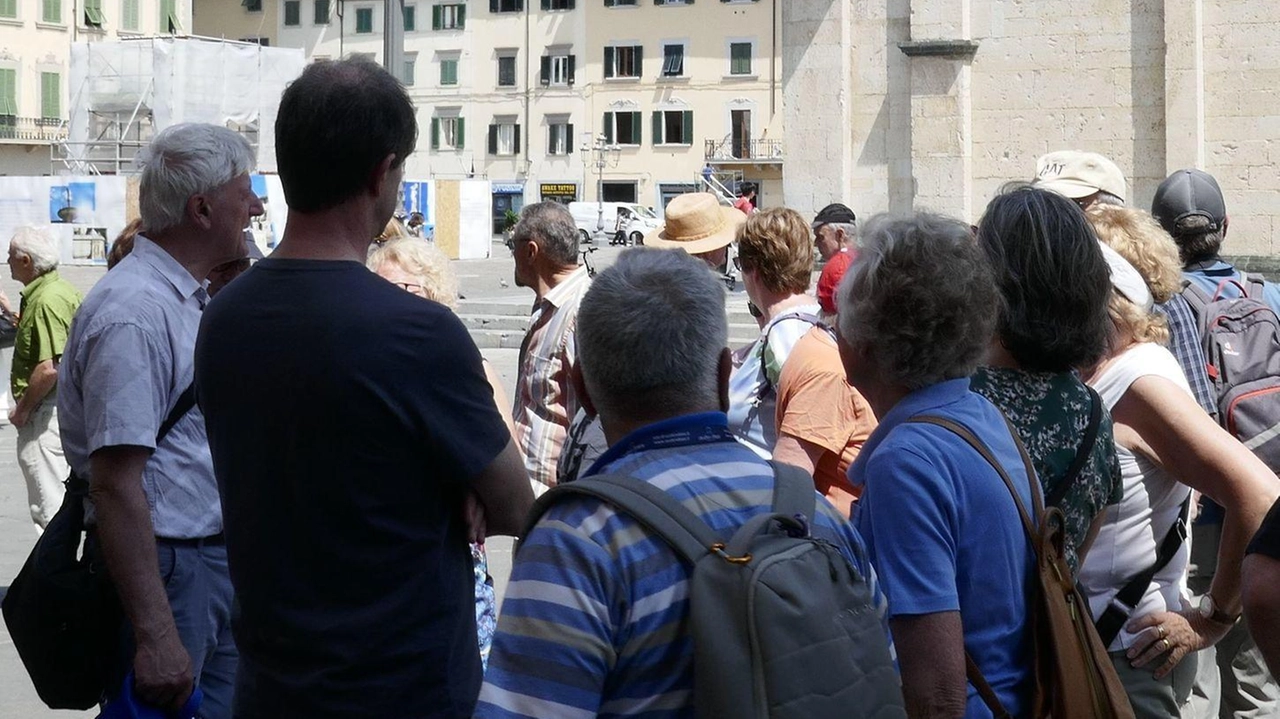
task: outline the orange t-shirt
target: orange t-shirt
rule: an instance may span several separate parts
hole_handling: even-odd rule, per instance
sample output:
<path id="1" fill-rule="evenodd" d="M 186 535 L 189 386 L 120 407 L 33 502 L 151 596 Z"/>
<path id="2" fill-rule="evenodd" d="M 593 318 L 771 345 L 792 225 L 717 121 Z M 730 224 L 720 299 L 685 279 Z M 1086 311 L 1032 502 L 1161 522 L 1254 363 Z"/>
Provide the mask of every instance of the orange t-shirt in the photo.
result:
<path id="1" fill-rule="evenodd" d="M 834 339 L 822 328 L 814 328 L 798 341 L 782 368 L 777 389 L 777 423 L 779 436 L 784 434 L 816 444 L 825 450 L 814 469 L 815 486 L 841 511 L 847 511 L 859 494 L 848 481 L 846 472 L 877 423 L 874 413 L 860 393 L 847 382 Z"/>

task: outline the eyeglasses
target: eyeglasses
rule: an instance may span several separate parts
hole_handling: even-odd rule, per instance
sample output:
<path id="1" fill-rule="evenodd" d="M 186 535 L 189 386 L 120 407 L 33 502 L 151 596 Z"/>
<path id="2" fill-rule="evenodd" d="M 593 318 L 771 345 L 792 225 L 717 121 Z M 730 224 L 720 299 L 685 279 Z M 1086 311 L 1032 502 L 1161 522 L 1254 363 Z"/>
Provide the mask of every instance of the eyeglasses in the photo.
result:
<path id="1" fill-rule="evenodd" d="M 423 285 L 414 283 L 398 282 L 393 282 L 393 284 L 413 294 L 420 295 L 424 294 L 424 289 Z"/>
<path id="2" fill-rule="evenodd" d="M 743 264 L 740 256 L 735 255 L 733 258 L 733 262 L 734 266 L 737 270 L 742 271 L 743 267 Z"/>

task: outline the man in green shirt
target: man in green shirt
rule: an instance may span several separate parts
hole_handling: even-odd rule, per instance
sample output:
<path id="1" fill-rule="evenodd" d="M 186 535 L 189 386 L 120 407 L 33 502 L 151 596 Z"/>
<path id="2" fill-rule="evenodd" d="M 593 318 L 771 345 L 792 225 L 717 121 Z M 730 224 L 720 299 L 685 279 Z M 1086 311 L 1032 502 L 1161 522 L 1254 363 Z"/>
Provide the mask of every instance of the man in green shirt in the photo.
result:
<path id="1" fill-rule="evenodd" d="M 23 285 L 11 373 L 11 390 L 17 405 L 9 412 L 9 420 L 18 430 L 17 451 L 18 461 L 27 484 L 30 510 L 38 532 L 42 531 L 62 503 L 64 481 L 70 472 L 63 453 L 56 416 L 56 390 L 58 367 L 73 317 L 82 300 L 81 296 L 56 270 L 60 254 L 59 243 L 50 231 L 23 226 L 17 230 L 10 242 L 8 260 L 12 278 Z"/>

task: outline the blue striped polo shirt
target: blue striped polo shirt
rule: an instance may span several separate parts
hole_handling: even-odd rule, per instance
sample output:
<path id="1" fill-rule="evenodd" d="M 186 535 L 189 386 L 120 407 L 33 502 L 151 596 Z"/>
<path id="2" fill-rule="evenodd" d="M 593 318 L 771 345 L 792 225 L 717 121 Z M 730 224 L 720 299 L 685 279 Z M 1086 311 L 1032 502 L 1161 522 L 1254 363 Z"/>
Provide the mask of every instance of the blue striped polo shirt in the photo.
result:
<path id="1" fill-rule="evenodd" d="M 603 717 L 692 718 L 693 647 L 689 627 L 688 581 L 690 570 L 664 541 L 650 534 L 635 521 L 594 498 L 574 497 L 553 505 L 524 540 L 515 560 L 476 714 L 486 718 L 535 717 Z M 604 454 L 587 474 L 625 474 L 665 490 L 726 537 L 756 514 L 771 510 L 774 480 L 770 465 L 731 437 L 723 413 L 703 413 L 666 420 L 635 431 Z M 887 606 L 856 529 L 819 495 L 811 533 L 834 543 L 870 583 L 888 636 Z"/>

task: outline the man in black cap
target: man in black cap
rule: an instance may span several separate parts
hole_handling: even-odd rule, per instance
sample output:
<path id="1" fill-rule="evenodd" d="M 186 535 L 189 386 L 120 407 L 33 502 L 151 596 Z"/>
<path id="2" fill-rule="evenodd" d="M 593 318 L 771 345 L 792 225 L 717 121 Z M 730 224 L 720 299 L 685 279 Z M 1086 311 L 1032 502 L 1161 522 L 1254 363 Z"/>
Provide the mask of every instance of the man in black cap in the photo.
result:
<path id="1" fill-rule="evenodd" d="M 1184 277 L 1210 297 L 1240 297 L 1240 286 L 1228 281 L 1234 280 L 1245 286 L 1245 276 L 1219 255 L 1229 223 L 1222 192 L 1214 177 L 1198 169 L 1184 169 L 1173 173 L 1160 184 L 1152 201 L 1152 213 L 1177 244 L 1184 267 Z M 1190 703 L 1194 715 L 1203 719 L 1273 716 L 1280 710 L 1276 687 L 1246 624 L 1241 621 L 1213 647 L 1201 651 L 1197 674 Z M 1192 565 L 1188 579 L 1188 588 L 1198 596 L 1207 595 L 1216 570 L 1217 553 L 1222 529 L 1223 510 L 1206 497 L 1201 499 L 1201 509 L 1192 527 Z M 1274 284 L 1265 281 L 1260 299 L 1280 314 L 1280 292 Z"/>
<path id="2" fill-rule="evenodd" d="M 825 262 L 831 260 L 837 253 L 850 248 L 853 244 L 856 233 L 856 217 L 853 211 L 844 204 L 834 203 L 823 208 L 814 219 L 812 226 L 815 236 L 816 248 Z"/>
<path id="3" fill-rule="evenodd" d="M 1239 288 L 1233 284 L 1221 285 L 1228 280 L 1243 281 L 1243 275 L 1232 265 L 1221 258 L 1220 251 L 1227 232 L 1229 221 L 1222 192 L 1214 176 L 1197 169 L 1184 169 L 1174 173 L 1161 183 L 1153 199 L 1152 213 L 1178 245 L 1186 276 L 1212 298 L 1220 289 L 1223 297 L 1239 297 Z M 1261 299 L 1280 315 L 1280 288 L 1267 282 Z"/>

